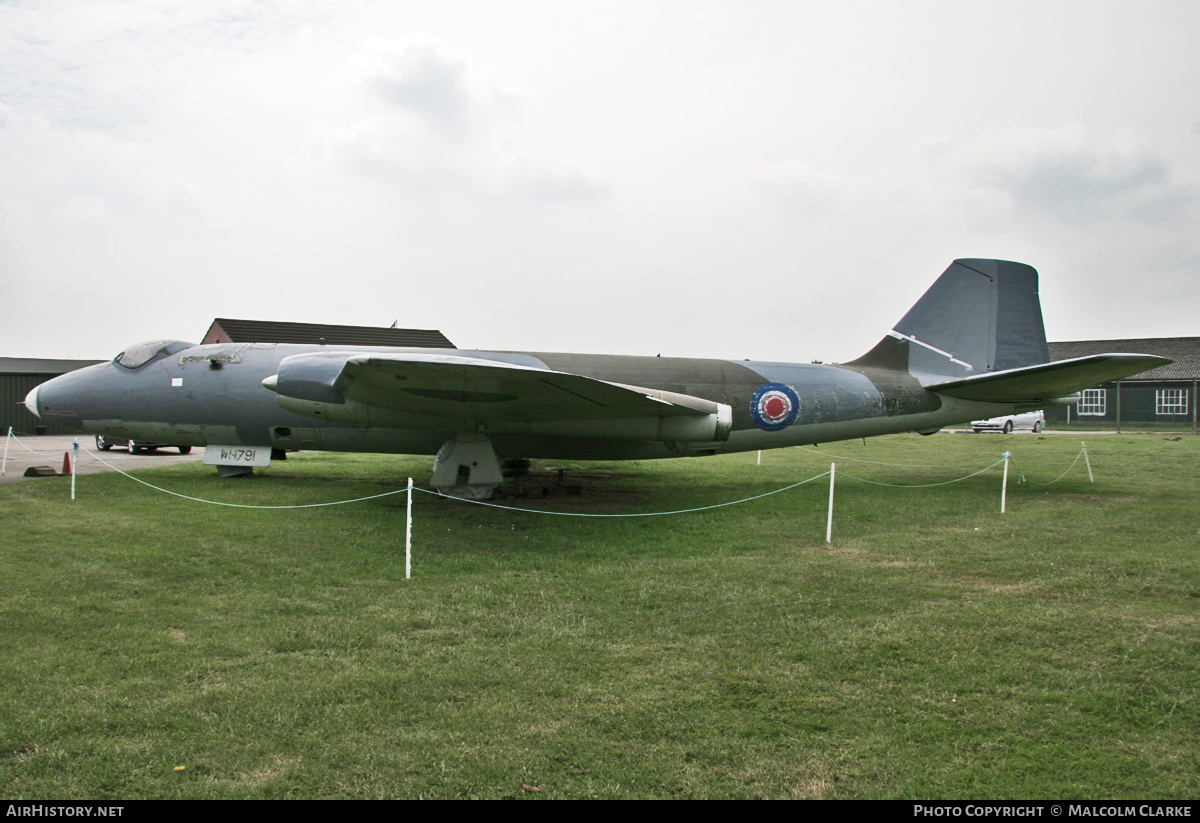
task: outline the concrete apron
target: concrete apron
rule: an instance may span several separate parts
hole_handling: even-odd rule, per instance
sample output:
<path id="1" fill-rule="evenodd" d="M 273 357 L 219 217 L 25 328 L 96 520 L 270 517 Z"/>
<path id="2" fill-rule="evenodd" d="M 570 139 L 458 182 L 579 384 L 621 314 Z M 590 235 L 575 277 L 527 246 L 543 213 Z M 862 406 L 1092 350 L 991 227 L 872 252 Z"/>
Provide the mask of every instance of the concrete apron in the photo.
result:
<path id="1" fill-rule="evenodd" d="M 8 440 L 6 432 L 0 432 L 0 454 L 2 454 L 7 440 L 7 461 L 0 483 L 39 479 L 23 477 L 25 470 L 31 466 L 49 466 L 57 472 L 62 471 L 65 454 L 70 454 L 75 437 L 68 435 L 16 435 Z M 180 455 L 177 449 L 170 447 L 132 455 L 124 447 L 115 447 L 108 451 L 96 450 L 94 436 L 79 435 L 80 448 L 76 473 L 81 476 L 109 471 L 108 467 L 82 450 L 86 448 L 122 471 L 130 471 L 140 468 L 203 460 L 204 448 L 197 447 L 188 455 Z"/>

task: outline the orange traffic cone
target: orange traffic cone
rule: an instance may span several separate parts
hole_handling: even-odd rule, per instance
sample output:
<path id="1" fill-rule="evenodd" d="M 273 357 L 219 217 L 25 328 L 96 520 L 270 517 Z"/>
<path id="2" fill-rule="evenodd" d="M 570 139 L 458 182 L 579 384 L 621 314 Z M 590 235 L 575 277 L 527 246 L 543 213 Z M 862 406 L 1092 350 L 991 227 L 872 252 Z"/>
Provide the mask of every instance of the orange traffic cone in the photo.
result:
<path id="1" fill-rule="evenodd" d="M 71 457 L 69 452 L 64 452 L 64 460 L 62 472 L 61 471 L 62 476 L 69 476 L 72 474 Z"/>

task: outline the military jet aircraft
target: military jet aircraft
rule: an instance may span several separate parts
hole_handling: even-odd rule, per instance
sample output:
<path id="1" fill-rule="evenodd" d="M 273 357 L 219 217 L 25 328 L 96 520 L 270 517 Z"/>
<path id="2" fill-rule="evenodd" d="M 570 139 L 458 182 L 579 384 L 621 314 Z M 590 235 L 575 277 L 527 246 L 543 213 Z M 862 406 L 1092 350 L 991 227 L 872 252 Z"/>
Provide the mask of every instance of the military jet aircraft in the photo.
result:
<path id="1" fill-rule="evenodd" d="M 1024 264 L 997 260 L 956 259 L 903 318 L 869 352 L 849 363 L 834 365 L 680 358 L 255 343 L 198 345 L 165 339 L 132 346 L 109 362 L 59 376 L 31 391 L 25 405 L 42 419 L 82 431 L 135 440 L 207 447 L 206 462 L 227 465 L 266 465 L 274 448 L 436 455 L 432 483 L 445 493 L 486 498 L 501 480 L 500 459 L 637 459 L 697 456 L 827 442 L 901 432 L 931 433 L 949 424 L 1073 403 L 1078 391 L 1171 362 L 1152 355 L 1112 353 L 1050 363 L 1039 300 L 1037 271 Z"/>

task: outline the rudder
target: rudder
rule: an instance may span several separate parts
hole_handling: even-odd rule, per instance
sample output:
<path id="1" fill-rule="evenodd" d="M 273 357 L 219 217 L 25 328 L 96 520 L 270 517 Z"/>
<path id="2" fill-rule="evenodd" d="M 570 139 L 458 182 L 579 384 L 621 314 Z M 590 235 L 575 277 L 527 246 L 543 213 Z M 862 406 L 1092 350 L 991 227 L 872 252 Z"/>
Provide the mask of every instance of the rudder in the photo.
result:
<path id="1" fill-rule="evenodd" d="M 854 363 L 861 365 L 898 366 L 916 375 L 944 378 L 963 377 L 1050 362 L 1038 293 L 1038 274 L 1034 268 L 1017 262 L 986 259 L 956 259 L 876 347 Z"/>

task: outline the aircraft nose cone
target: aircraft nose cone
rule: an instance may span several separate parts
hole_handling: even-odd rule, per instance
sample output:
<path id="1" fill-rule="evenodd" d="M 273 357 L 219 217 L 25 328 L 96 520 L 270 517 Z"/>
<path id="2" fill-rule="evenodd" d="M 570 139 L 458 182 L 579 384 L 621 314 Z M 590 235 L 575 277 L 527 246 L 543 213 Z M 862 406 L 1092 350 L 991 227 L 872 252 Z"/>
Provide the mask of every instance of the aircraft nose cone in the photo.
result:
<path id="1" fill-rule="evenodd" d="M 36 417 L 41 419 L 41 414 L 38 409 L 37 400 L 40 386 L 32 389 L 25 398 L 24 404 L 29 411 Z"/>
<path id="2" fill-rule="evenodd" d="M 73 430 L 79 430 L 80 420 L 90 415 L 93 410 L 89 407 L 90 399 L 94 393 L 91 379 L 82 373 L 85 369 L 57 376 L 37 386 L 26 396 L 24 405 L 34 415 L 45 423 L 61 425 Z"/>

